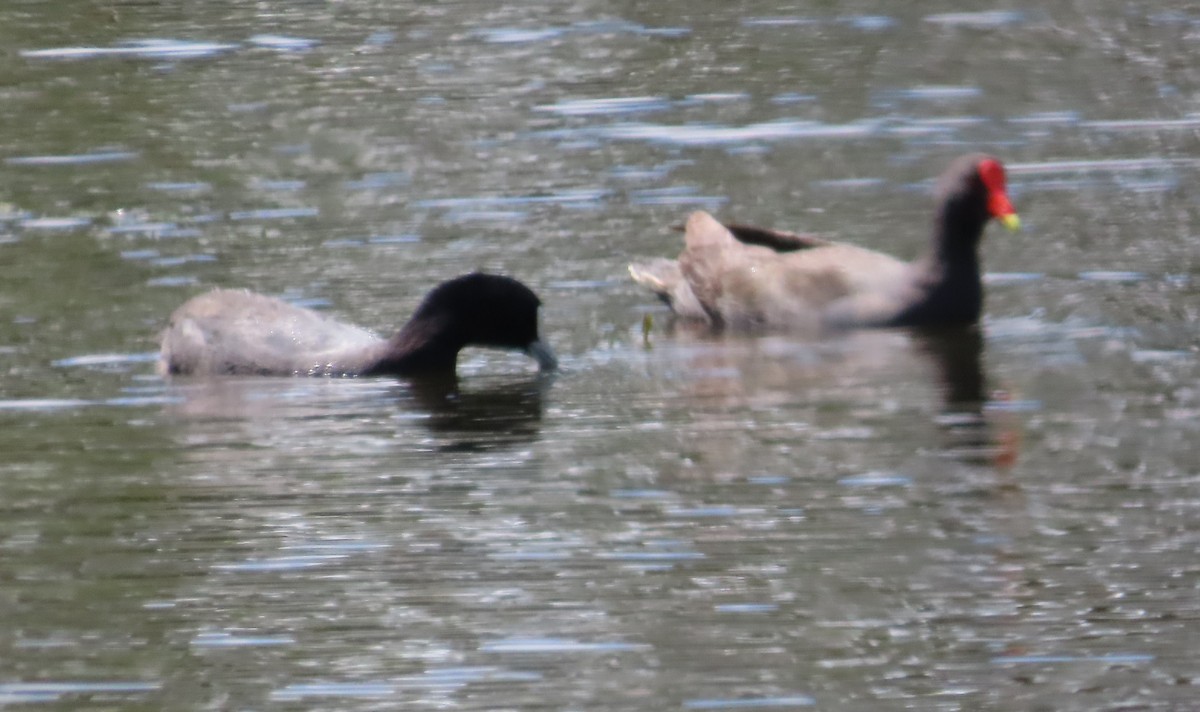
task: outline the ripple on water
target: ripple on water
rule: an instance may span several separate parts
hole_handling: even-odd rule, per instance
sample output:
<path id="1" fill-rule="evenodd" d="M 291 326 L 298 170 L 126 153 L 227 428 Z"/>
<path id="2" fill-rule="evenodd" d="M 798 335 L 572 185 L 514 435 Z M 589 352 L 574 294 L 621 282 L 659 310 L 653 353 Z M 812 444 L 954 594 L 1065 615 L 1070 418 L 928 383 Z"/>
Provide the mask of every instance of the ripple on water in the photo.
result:
<path id="1" fill-rule="evenodd" d="M 560 561 L 572 558 L 571 551 L 551 550 L 529 551 L 519 550 L 518 551 L 500 552 L 495 552 L 488 555 L 489 559 L 500 561 Z"/>
<path id="2" fill-rule="evenodd" d="M 663 562 L 700 560 L 707 557 L 702 552 L 686 551 L 619 551 L 615 552 L 600 552 L 595 555 L 597 559 L 637 562 Z"/>
<path id="3" fill-rule="evenodd" d="M 670 162 L 654 166 L 645 167 L 641 166 L 627 166 L 623 165 L 615 166 L 609 169 L 609 175 L 617 180 L 636 181 L 658 181 L 666 178 L 681 164 L 677 162 Z"/>
<path id="4" fill-rule="evenodd" d="M 1117 177 L 1116 184 L 1120 189 L 1137 193 L 1160 193 L 1172 190 L 1178 187 L 1180 182 L 1178 178 L 1172 175 L 1148 177 Z"/>
<path id="5" fill-rule="evenodd" d="M 422 674 L 405 676 L 384 682 L 357 682 L 345 683 L 321 681 L 317 682 L 292 684 L 271 693 L 270 698 L 275 701 L 293 701 L 319 697 L 330 698 L 362 698 L 393 697 L 405 691 L 454 691 L 472 683 L 536 682 L 544 678 L 539 672 L 512 670 L 495 666 L 472 666 L 429 670 Z"/>
<path id="6" fill-rule="evenodd" d="M 372 697 L 393 697 L 398 691 L 398 687 L 391 683 L 345 683 L 320 682 L 316 683 L 294 684 L 272 692 L 269 697 L 274 701 L 293 701 L 316 697 L 357 698 Z"/>
<path id="7" fill-rule="evenodd" d="M 91 225 L 93 219 L 86 217 L 42 217 L 40 218 L 30 218 L 21 220 L 17 223 L 21 228 L 33 230 L 45 230 L 49 231 L 60 230 L 73 230 Z"/>
<path id="8" fill-rule="evenodd" d="M 312 153 L 312 145 L 305 143 L 297 144 L 281 144 L 273 147 L 273 152 L 280 155 L 291 156 L 304 156 Z M 255 105 L 242 105 L 246 107 L 252 107 Z M 267 108 L 265 106 L 257 108 Z"/>
<path id="9" fill-rule="evenodd" d="M 1134 653 L 1112 653 L 1092 656 L 1064 655 L 1022 655 L 1000 656 L 992 658 L 991 663 L 1002 665 L 1029 664 L 1051 664 L 1087 662 L 1110 664 L 1126 664 L 1151 662 L 1155 660 L 1155 655 Z"/>
<path id="10" fill-rule="evenodd" d="M 609 494 L 612 498 L 625 499 L 658 500 L 668 500 L 677 498 L 676 494 L 668 490 L 644 489 L 614 489 Z"/>
<path id="11" fill-rule="evenodd" d="M 295 571 L 313 568 L 326 565 L 347 558 L 347 554 L 305 555 L 284 556 L 233 563 L 217 564 L 212 567 L 216 570 L 234 572 L 262 572 Z"/>
<path id="12" fill-rule="evenodd" d="M 832 18 L 819 18 L 800 16 L 768 16 L 744 18 L 741 22 L 742 26 L 767 28 L 778 27 L 815 27 L 833 24 L 844 25 L 854 29 L 865 31 L 882 31 L 895 26 L 896 22 L 894 18 L 883 15 L 845 15 Z"/>
<path id="13" fill-rule="evenodd" d="M 298 207 L 294 208 L 278 208 L 258 209 L 230 212 L 229 218 L 236 221 L 253 220 L 276 220 L 315 217 L 319 214 L 319 209 L 314 207 Z"/>
<path id="14" fill-rule="evenodd" d="M 1078 273 L 1078 277 L 1084 281 L 1129 283 L 1145 281 L 1146 277 L 1144 273 L 1133 271 L 1105 270 L 1097 270 L 1095 271 L 1086 271 Z"/>
<path id="15" fill-rule="evenodd" d="M 74 60 L 110 57 L 161 60 L 178 60 L 210 57 L 237 49 L 240 45 L 229 43 L 194 42 L 169 39 L 147 39 L 106 47 L 83 46 L 41 49 L 37 50 L 21 50 L 20 56 L 31 59 L 41 59 Z"/>
<path id="16" fill-rule="evenodd" d="M 126 161 L 139 157 L 138 152 L 130 151 L 111 150 L 109 151 L 98 151 L 76 154 L 22 156 L 6 158 L 5 163 L 9 165 L 38 166 L 80 165 Z"/>
<path id="17" fill-rule="evenodd" d="M 1025 18 L 1023 13 L 1015 11 L 998 11 L 958 12 L 952 12 L 935 14 L 924 17 L 925 21 L 945 26 L 960 26 L 978 28 L 996 28 L 1022 22 Z"/>
<path id="18" fill-rule="evenodd" d="M 739 604 L 719 604 L 714 606 L 714 611 L 722 613 L 765 613 L 777 611 L 779 607 L 775 604 L 753 603 L 743 603 Z"/>
<path id="19" fill-rule="evenodd" d="M 743 18 L 741 24 L 746 27 L 789 27 L 812 26 L 822 24 L 822 20 L 810 17 L 792 16 L 765 16 L 763 17 L 757 17 Z"/>
<path id="20" fill-rule="evenodd" d="M 209 263 L 216 262 L 217 258 L 213 255 L 207 254 L 192 254 L 155 258 L 150 260 L 151 264 L 160 267 L 172 267 L 195 263 Z"/>
<path id="21" fill-rule="evenodd" d="M 39 682 L 14 682 L 0 683 L 0 704 L 10 703 L 15 704 L 45 702 L 53 702 L 70 695 L 106 695 L 154 692 L 161 688 L 161 684 L 156 682 L 128 681 L 41 681 Z"/>
<path id="22" fill-rule="evenodd" d="M 61 359 L 52 362 L 52 366 L 65 368 L 80 367 L 94 368 L 99 367 L 151 363 L 157 360 L 159 354 L 155 351 L 150 352 L 128 353 L 112 353 L 90 354 Z"/>
<path id="23" fill-rule="evenodd" d="M 167 276 L 163 277 L 153 278 L 146 281 L 147 286 L 158 287 L 183 287 L 198 284 L 198 278 L 191 276 Z"/>
<path id="24" fill-rule="evenodd" d="M 166 181 L 150 182 L 145 185 L 149 189 L 163 192 L 184 193 L 199 193 L 211 191 L 211 185 L 204 182 L 188 182 L 180 181 L 176 182 Z"/>
<path id="25" fill-rule="evenodd" d="M 1036 354 L 1045 361 L 1071 367 L 1083 366 L 1085 359 L 1080 350 L 1080 341 L 1095 339 L 1117 339 L 1128 341 L 1138 337 L 1135 329 L 1072 323 L 1049 323 L 1035 316 L 986 320 L 985 324 L 988 341 L 1002 342 L 1022 351 Z M 989 402 L 988 409 L 1004 410 L 1003 399 L 998 399 L 995 403 Z"/>
<path id="26" fill-rule="evenodd" d="M 645 96 L 591 99 L 564 100 L 550 105 L 535 106 L 535 111 L 550 113 L 566 116 L 615 115 L 659 111 L 671 108 L 672 103 L 662 97 Z"/>
<path id="27" fill-rule="evenodd" d="M 361 238 L 339 238 L 322 241 L 321 245 L 326 248 L 333 249 L 337 249 L 358 247 L 362 247 L 366 245 L 366 241 Z"/>
<path id="28" fill-rule="evenodd" d="M 880 122 L 873 120 L 858 121 L 845 124 L 829 124 L 820 122 L 790 119 L 783 119 L 739 126 L 725 126 L 710 124 L 669 125 L 644 123 L 622 123 L 597 129 L 597 133 L 604 138 L 615 140 L 632 140 L 683 146 L 721 145 L 757 141 L 771 141 L 791 139 L 814 139 L 859 138 L 878 133 Z"/>
<path id="29" fill-rule="evenodd" d="M 679 101 L 679 106 L 692 106 L 710 103 L 732 103 L 748 101 L 750 97 L 749 93 L 742 92 L 709 92 L 688 95 L 683 99 Z"/>
<path id="30" fill-rule="evenodd" d="M 1037 412 L 1043 409 L 1042 401 L 1030 399 L 994 398 L 985 402 L 982 407 L 985 412 L 1011 412 L 1015 413 L 1030 412 Z"/>
<path id="31" fill-rule="evenodd" d="M 1176 11 L 1167 11 L 1148 15 L 1147 19 L 1151 22 L 1157 24 L 1180 24 L 1190 26 L 1200 26 L 1200 19 L 1186 12 Z"/>
<path id="32" fill-rule="evenodd" d="M 853 15 L 849 16 L 841 16 L 837 18 L 837 22 L 844 24 L 858 30 L 875 32 L 890 29 L 897 25 L 897 21 L 892 17 L 883 15 Z"/>
<path id="33" fill-rule="evenodd" d="M 347 190 L 370 190 L 387 188 L 407 184 L 410 180 L 409 174 L 401 171 L 366 173 L 361 179 L 346 181 L 343 185 Z"/>
<path id="34" fill-rule="evenodd" d="M 657 205 L 661 206 L 674 205 L 697 205 L 710 209 L 714 209 L 727 202 L 728 198 L 723 196 L 699 195 L 695 186 L 671 186 L 673 187 L 636 190 L 630 193 L 629 200 L 633 205 Z"/>
<path id="35" fill-rule="evenodd" d="M 1190 116 L 1182 119 L 1142 119 L 1120 120 L 1097 120 L 1080 122 L 1080 127 L 1096 130 L 1124 132 L 1176 130 L 1192 130 L 1200 126 L 1200 116 Z"/>
<path id="36" fill-rule="evenodd" d="M 1071 126 L 1076 125 L 1081 121 L 1078 112 L 1068 111 L 1058 111 L 1056 112 L 1040 112 L 1011 118 L 1007 120 L 1012 123 L 1044 126 L 1045 125 L 1062 125 Z"/>
<path id="37" fill-rule="evenodd" d="M 874 189 L 884 186 L 886 182 L 881 178 L 855 178 L 853 179 L 834 179 L 813 181 L 812 185 L 817 188 L 836 190 L 853 190 Z"/>
<path id="38" fill-rule="evenodd" d="M 166 229 L 154 236 L 158 238 L 184 239 L 196 238 L 202 236 L 202 231 L 197 228 L 181 228 Z"/>
<path id="39" fill-rule="evenodd" d="M 196 635 L 190 643 L 192 647 L 201 648 L 235 648 L 291 645 L 295 643 L 295 638 L 289 635 L 265 636 L 237 635 L 226 632 L 203 632 Z"/>
<path id="40" fill-rule="evenodd" d="M 988 285 L 998 285 L 1033 282 L 1044 279 L 1045 275 L 1041 273 L 1031 272 L 988 272 L 983 277 L 983 282 Z"/>
<path id="41" fill-rule="evenodd" d="M 292 192 L 303 190 L 306 186 L 306 182 L 302 180 L 284 180 L 252 179 L 250 186 L 253 190 L 284 192 Z"/>
<path id="42" fill-rule="evenodd" d="M 747 478 L 747 482 L 751 484 L 762 485 L 779 485 L 786 484 L 792 481 L 791 477 L 784 475 L 756 475 Z"/>
<path id="43" fill-rule="evenodd" d="M 929 85 L 922 85 L 901 89 L 894 89 L 881 92 L 878 97 L 885 100 L 903 99 L 908 100 L 936 101 L 959 100 L 974 98 L 981 96 L 983 91 L 978 87 L 972 86 Z"/>
<path id="44" fill-rule="evenodd" d="M 578 291 L 608 289 L 624 284 L 624 280 L 602 279 L 581 279 L 579 280 L 558 280 L 547 283 L 546 288 L 567 291 Z"/>
<path id="45" fill-rule="evenodd" d="M 418 243 L 422 241 L 422 237 L 418 234 L 404 233 L 403 234 L 381 235 L 367 237 L 366 243 L 376 245 L 403 244 Z"/>
<path id="46" fill-rule="evenodd" d="M 1023 176 L 1078 172 L 1084 173 L 1100 171 L 1111 172 L 1144 171 L 1169 169 L 1177 165 L 1194 165 L 1199 162 L 1195 159 L 1168 159 L 1157 157 L 1148 157 L 1144 158 L 1054 161 L 1027 163 L 1014 163 L 1006 164 L 1006 171 L 1011 175 Z"/>
<path id="47" fill-rule="evenodd" d="M 474 36 L 487 43 L 500 44 L 512 44 L 538 42 L 561 37 L 566 31 L 562 28 L 542 28 L 538 29 L 518 28 L 490 28 L 474 31 Z"/>
<path id="48" fill-rule="evenodd" d="M 484 643 L 478 649 L 483 652 L 500 653 L 598 653 L 649 650 L 652 645 L 614 641 L 588 642 L 563 638 L 513 637 Z"/>
<path id="49" fill-rule="evenodd" d="M 690 28 L 682 27 L 649 27 L 633 22 L 622 20 L 593 20 L 576 22 L 571 25 L 572 32 L 591 34 L 633 34 L 654 37 L 677 38 L 684 37 L 690 34 Z"/>
<path id="50" fill-rule="evenodd" d="M 723 505 L 714 505 L 712 506 L 688 507 L 670 507 L 664 510 L 664 515 L 672 517 L 704 518 L 717 517 L 732 517 L 744 514 L 762 514 L 762 509 L 743 510 L 733 506 Z"/>
<path id="51" fill-rule="evenodd" d="M 935 137 L 938 141 L 928 141 L 925 143 L 939 143 L 944 144 L 955 143 L 959 141 L 953 134 L 957 129 L 988 123 L 986 118 L 978 116 L 945 116 L 921 119 L 910 119 L 906 121 L 888 126 L 887 133 L 900 136 Z"/>
<path id="52" fill-rule="evenodd" d="M 1193 360 L 1197 356 L 1193 352 L 1184 350 L 1163 350 L 1142 349 L 1131 352 L 1130 357 L 1136 363 L 1167 363 L 1187 361 Z"/>
<path id="53" fill-rule="evenodd" d="M 844 486 L 860 488 L 883 487 L 907 487 L 912 485 L 912 478 L 904 475 L 886 472 L 870 472 L 862 474 L 839 478 L 838 483 Z"/>
<path id="54" fill-rule="evenodd" d="M 96 405 L 119 407 L 141 407 L 153 405 L 165 405 L 180 402 L 179 398 L 159 393 L 148 395 L 122 396 L 98 400 L 74 399 L 16 399 L 0 401 L 0 411 L 47 412 L 79 409 Z M 145 359 L 150 362 L 155 359 Z"/>
<path id="55" fill-rule="evenodd" d="M 91 401 L 80 399 L 42 399 L 33 398 L 29 399 L 22 399 L 0 400 L 0 411 L 50 411 L 81 408 L 92 405 Z"/>
<path id="56" fill-rule="evenodd" d="M 304 38 L 269 34 L 259 34 L 248 38 L 247 42 L 255 46 L 282 51 L 298 52 L 307 50 L 319 44 L 318 40 Z"/>
<path id="57" fill-rule="evenodd" d="M 497 223 L 514 223 L 523 222 L 529 218 L 528 212 L 515 210 L 451 210 L 442 217 L 445 221 L 451 223 L 470 223 L 474 222 Z"/>
<path id="58" fill-rule="evenodd" d="M 712 710 L 761 709 L 803 706 L 811 706 L 816 704 L 816 699 L 807 695 L 788 695 L 786 696 L 764 697 L 724 698 L 700 698 L 683 701 L 684 709 L 703 710 Z"/>
<path id="59" fill-rule="evenodd" d="M 796 92 L 784 92 L 771 97 L 770 102 L 777 105 L 789 105 L 814 101 L 816 100 L 816 96 L 811 94 L 804 94 Z"/>
<path id="60" fill-rule="evenodd" d="M 474 209 L 481 207 L 521 207 L 530 205 L 549 204 L 571 207 L 600 207 L 608 194 L 608 190 L 597 188 L 579 188 L 538 195 L 512 196 L 476 196 L 430 199 L 416 201 L 415 206 L 422 208 Z"/>
<path id="61" fill-rule="evenodd" d="M 142 234 L 152 236 L 156 236 L 165 233 L 171 233 L 176 231 L 177 227 L 175 223 L 164 222 L 146 223 L 139 223 L 131 222 L 111 226 L 106 228 L 105 232 L 111 235 L 134 234 Z"/>
<path id="62" fill-rule="evenodd" d="M 122 407 L 138 407 L 171 405 L 185 402 L 185 399 L 177 396 L 169 396 L 164 394 L 155 396 L 128 396 L 103 399 L 102 404 L 107 406 Z"/>

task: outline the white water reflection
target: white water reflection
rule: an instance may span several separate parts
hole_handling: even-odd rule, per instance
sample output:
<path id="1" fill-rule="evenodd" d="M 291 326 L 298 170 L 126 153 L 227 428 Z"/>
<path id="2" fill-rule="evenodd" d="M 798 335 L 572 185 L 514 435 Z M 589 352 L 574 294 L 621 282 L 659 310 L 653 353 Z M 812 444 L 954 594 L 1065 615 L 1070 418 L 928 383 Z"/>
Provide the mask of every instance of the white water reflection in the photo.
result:
<path id="1" fill-rule="evenodd" d="M 711 145 L 734 144 L 758 141 L 773 141 L 791 139 L 841 139 L 860 138 L 877 133 L 881 125 L 875 121 L 862 121 L 839 125 L 803 120 L 782 119 L 739 126 L 697 125 L 692 124 L 676 125 L 660 125 L 644 123 L 621 123 L 599 129 L 595 132 L 605 138 L 616 140 L 635 140 L 678 145 Z"/>
<path id="2" fill-rule="evenodd" d="M 790 708 L 815 705 L 816 699 L 806 695 L 788 695 L 776 697 L 755 697 L 720 699 L 718 698 L 686 700 L 683 705 L 685 709 L 700 710 L 727 710 Z"/>
<path id="3" fill-rule="evenodd" d="M 940 13 L 926 16 L 924 21 L 947 26 L 960 26 L 978 28 L 994 28 L 1023 22 L 1026 18 L 1025 13 L 1019 11 L 989 10 L 988 11 Z"/>
<path id="4" fill-rule="evenodd" d="M 614 98 L 578 99 L 535 107 L 536 110 L 566 116 L 581 116 L 622 114 L 661 111 L 671 107 L 671 103 L 660 97 L 612 97 Z"/>
<path id="5" fill-rule="evenodd" d="M 21 50 L 20 56 L 31 59 L 76 60 L 115 57 L 162 60 L 166 59 L 175 60 L 211 57 L 237 49 L 239 45 L 231 43 L 200 42 L 166 39 L 146 39 L 109 47 L 67 47 L 32 50 Z"/>
<path id="6" fill-rule="evenodd" d="M 120 162 L 132 160 L 138 157 L 137 152 L 127 151 L 95 151 L 81 154 L 66 155 L 21 156 L 6 158 L 5 163 L 9 165 L 22 166 L 56 166 L 83 165 L 101 163 Z"/>

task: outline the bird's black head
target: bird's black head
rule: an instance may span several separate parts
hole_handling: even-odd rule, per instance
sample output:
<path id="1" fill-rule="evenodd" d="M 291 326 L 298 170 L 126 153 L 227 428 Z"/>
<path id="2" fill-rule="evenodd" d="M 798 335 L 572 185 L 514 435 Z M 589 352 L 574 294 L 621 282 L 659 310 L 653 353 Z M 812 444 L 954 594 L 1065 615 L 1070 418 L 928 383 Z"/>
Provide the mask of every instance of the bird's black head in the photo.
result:
<path id="1" fill-rule="evenodd" d="M 1011 230 L 1019 229 L 1019 220 L 1007 195 L 1005 170 L 999 159 L 985 154 L 968 154 L 958 158 L 940 175 L 935 193 L 938 204 L 938 230 L 936 237 L 940 243 L 939 248 L 952 252 L 959 250 L 974 252 L 985 225 L 990 218 L 996 218 Z"/>
<path id="2" fill-rule="evenodd" d="M 556 363 L 553 353 L 539 335 L 538 312 L 541 302 L 534 292 L 517 280 L 504 276 L 475 272 L 443 282 L 428 293 L 415 312 L 410 322 L 395 338 L 396 346 L 414 355 L 410 361 L 428 358 L 440 359 L 439 353 L 456 353 L 467 346 L 482 346 L 522 350 L 537 360 L 542 369 L 554 368 Z"/>

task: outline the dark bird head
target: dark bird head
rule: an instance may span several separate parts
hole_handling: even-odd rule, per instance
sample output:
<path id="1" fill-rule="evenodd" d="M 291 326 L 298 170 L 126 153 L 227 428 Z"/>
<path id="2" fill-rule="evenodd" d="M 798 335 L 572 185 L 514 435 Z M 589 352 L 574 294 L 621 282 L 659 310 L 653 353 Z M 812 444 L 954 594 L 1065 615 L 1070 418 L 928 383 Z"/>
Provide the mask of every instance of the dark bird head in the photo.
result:
<path id="1" fill-rule="evenodd" d="M 974 253 L 987 221 L 994 218 L 1013 231 L 1020 229 L 1020 221 L 1007 195 L 1005 169 L 997 158 L 983 154 L 969 154 L 956 159 L 939 178 L 935 194 L 939 207 L 937 239 L 942 243 L 938 247 L 945 252 L 954 253 L 960 251 Z"/>
<path id="2" fill-rule="evenodd" d="M 542 301 L 527 287 L 513 278 L 476 272 L 443 282 L 428 293 L 404 328 L 390 340 L 389 356 L 374 370 L 378 372 L 410 373 L 414 372 L 453 369 L 458 352 L 468 345 L 520 350 L 536 359 L 541 369 L 548 370 L 558 366 L 553 351 L 540 337 L 537 313 Z"/>

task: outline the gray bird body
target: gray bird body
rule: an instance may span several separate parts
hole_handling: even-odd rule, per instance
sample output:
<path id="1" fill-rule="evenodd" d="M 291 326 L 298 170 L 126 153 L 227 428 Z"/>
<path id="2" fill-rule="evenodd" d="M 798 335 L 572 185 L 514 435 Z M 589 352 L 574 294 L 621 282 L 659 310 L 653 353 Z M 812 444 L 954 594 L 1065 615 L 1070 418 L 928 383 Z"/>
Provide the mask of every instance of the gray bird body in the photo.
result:
<path id="1" fill-rule="evenodd" d="M 244 290 L 217 289 L 188 300 L 173 313 L 161 341 L 160 371 L 174 373 L 236 375 L 354 375 L 359 373 L 386 348 L 386 340 L 362 328 L 342 323 L 311 310 L 291 305 L 281 300 Z"/>

